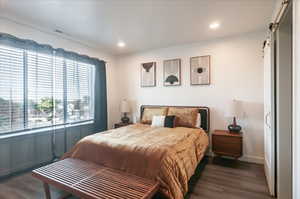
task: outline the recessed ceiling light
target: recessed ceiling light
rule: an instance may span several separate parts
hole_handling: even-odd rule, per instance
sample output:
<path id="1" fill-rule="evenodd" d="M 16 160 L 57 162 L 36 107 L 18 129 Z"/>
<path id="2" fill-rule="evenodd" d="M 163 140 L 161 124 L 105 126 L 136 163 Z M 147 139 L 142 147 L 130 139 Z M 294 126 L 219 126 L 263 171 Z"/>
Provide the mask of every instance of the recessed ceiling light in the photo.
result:
<path id="1" fill-rule="evenodd" d="M 117 43 L 118 47 L 122 47 L 120 48 L 125 47 L 126 44 L 122 41 L 120 41 L 119 43 L 118 41 L 118 45 Z"/>
<path id="2" fill-rule="evenodd" d="M 210 29 L 215 29 L 219 28 L 220 24 L 218 22 L 214 22 L 209 25 Z"/>

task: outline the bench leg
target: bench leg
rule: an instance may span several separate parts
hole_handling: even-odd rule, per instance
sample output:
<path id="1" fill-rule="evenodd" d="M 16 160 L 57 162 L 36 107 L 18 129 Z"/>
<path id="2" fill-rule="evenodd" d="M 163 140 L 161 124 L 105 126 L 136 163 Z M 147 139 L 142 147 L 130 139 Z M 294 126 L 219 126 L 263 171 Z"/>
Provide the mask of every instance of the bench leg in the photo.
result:
<path id="1" fill-rule="evenodd" d="M 51 199 L 51 196 L 49 186 L 47 183 L 43 183 L 45 193 L 46 199 Z"/>

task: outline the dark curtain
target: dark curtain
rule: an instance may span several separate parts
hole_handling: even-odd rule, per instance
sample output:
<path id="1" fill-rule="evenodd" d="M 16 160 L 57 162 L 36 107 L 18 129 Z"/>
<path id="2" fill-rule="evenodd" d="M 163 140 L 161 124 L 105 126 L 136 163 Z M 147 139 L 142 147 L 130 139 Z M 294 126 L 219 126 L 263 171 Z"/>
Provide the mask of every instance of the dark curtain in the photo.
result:
<path id="1" fill-rule="evenodd" d="M 106 71 L 105 62 L 103 61 L 97 61 L 95 73 L 95 122 L 95 131 L 97 132 L 107 130 L 107 97 L 106 78 Z"/>

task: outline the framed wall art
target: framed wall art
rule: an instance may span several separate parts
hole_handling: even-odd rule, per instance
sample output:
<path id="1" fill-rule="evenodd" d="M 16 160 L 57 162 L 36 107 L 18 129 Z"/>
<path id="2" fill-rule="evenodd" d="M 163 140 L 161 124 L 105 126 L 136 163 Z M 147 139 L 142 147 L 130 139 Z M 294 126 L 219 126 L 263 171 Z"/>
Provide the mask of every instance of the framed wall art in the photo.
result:
<path id="1" fill-rule="evenodd" d="M 177 86 L 181 85 L 181 59 L 174 59 L 170 60 L 165 60 L 163 64 L 164 70 L 164 86 Z"/>
<path id="2" fill-rule="evenodd" d="M 141 66 L 141 87 L 155 87 L 156 85 L 156 62 L 149 62 L 147 63 L 142 63 Z"/>
<path id="3" fill-rule="evenodd" d="M 190 77 L 191 85 L 209 85 L 210 83 L 210 57 L 208 54 L 207 56 L 203 56 L 191 57 L 190 60 Z"/>

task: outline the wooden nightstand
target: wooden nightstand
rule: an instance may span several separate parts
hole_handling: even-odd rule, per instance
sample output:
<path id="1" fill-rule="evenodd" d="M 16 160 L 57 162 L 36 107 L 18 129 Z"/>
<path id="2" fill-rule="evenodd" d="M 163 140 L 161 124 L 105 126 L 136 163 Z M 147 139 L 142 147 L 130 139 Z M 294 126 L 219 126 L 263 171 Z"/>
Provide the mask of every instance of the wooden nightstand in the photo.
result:
<path id="1" fill-rule="evenodd" d="M 237 159 L 243 155 L 243 139 L 242 132 L 238 133 L 229 133 L 229 131 L 223 130 L 215 130 L 212 134 L 212 150 L 216 155 L 223 156 L 228 156 L 233 157 Z"/>
<path id="2" fill-rule="evenodd" d="M 133 124 L 132 122 L 127 123 L 123 123 L 122 122 L 114 124 L 114 128 L 118 128 L 122 127 Z"/>

